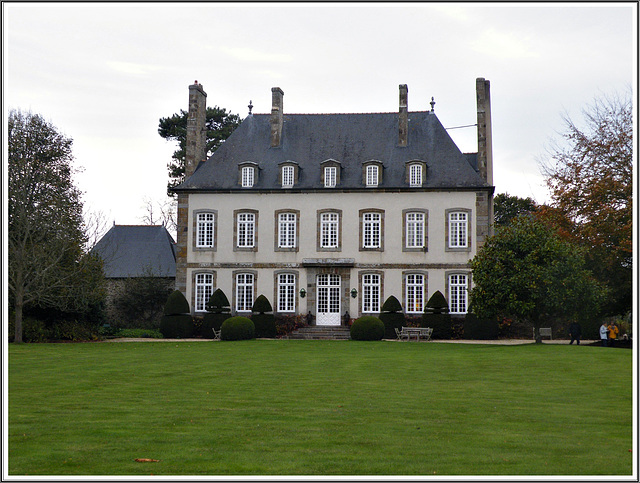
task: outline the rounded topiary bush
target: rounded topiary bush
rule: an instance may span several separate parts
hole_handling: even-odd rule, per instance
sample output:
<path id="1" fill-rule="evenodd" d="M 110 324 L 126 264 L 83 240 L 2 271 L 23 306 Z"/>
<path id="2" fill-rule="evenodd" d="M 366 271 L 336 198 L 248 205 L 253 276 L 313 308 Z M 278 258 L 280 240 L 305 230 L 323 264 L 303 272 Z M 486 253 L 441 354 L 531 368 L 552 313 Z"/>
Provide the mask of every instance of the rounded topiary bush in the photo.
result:
<path id="1" fill-rule="evenodd" d="M 351 338 L 353 340 L 369 341 L 372 340 L 382 340 L 385 334 L 385 326 L 381 319 L 374 316 L 362 316 L 353 322 L 350 332 Z"/>
<path id="2" fill-rule="evenodd" d="M 226 319 L 222 324 L 221 329 L 221 340 L 247 340 L 255 338 L 255 327 L 253 321 L 246 317 L 240 316 L 237 316 Z"/>
<path id="3" fill-rule="evenodd" d="M 268 299 L 263 295 L 259 295 L 251 308 L 253 313 L 251 317 L 255 327 L 255 338 L 276 338 L 276 327 L 274 313 L 267 313 L 273 311 L 272 307 Z"/>
<path id="4" fill-rule="evenodd" d="M 169 295 L 165 304 L 164 311 L 164 315 L 169 316 L 173 315 L 186 314 L 190 313 L 189 305 L 187 300 L 180 290 L 176 290 Z"/>
<path id="5" fill-rule="evenodd" d="M 390 296 L 384 303 L 382 307 L 382 312 L 379 318 L 384 323 L 385 329 L 385 338 L 395 339 L 396 337 L 395 329 L 401 329 L 405 323 L 405 319 L 401 304 L 395 296 Z"/>

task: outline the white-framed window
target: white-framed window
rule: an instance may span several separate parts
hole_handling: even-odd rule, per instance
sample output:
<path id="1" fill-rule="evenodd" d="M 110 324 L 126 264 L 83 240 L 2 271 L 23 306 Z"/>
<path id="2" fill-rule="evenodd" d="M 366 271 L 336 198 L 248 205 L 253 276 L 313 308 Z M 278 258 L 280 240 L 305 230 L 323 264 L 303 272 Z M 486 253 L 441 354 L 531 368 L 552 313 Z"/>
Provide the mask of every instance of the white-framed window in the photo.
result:
<path id="1" fill-rule="evenodd" d="M 284 166 L 283 165 L 281 174 L 282 178 L 282 187 L 293 187 L 294 185 L 294 166 Z"/>
<path id="2" fill-rule="evenodd" d="M 278 312 L 295 312 L 296 286 L 295 274 L 283 273 L 278 275 L 278 287 L 277 308 Z"/>
<path id="3" fill-rule="evenodd" d="M 419 212 L 408 212 L 406 215 L 406 220 L 405 224 L 406 228 L 406 248 L 424 248 L 425 213 Z"/>
<path id="4" fill-rule="evenodd" d="M 379 166 L 375 165 L 366 165 L 366 186 L 378 186 L 379 174 Z"/>
<path id="5" fill-rule="evenodd" d="M 362 313 L 380 313 L 380 291 L 381 287 L 380 280 L 380 275 L 376 274 L 364 274 L 362 278 Z"/>
<path id="6" fill-rule="evenodd" d="M 449 248 L 467 248 L 468 244 L 468 214 L 465 212 L 449 212 Z"/>
<path id="7" fill-rule="evenodd" d="M 363 248 L 380 248 L 381 244 L 381 213 L 363 213 Z"/>
<path id="8" fill-rule="evenodd" d="M 241 248 L 250 248 L 254 247 L 255 241 L 255 213 L 238 213 L 237 218 L 237 246 Z"/>
<path id="9" fill-rule="evenodd" d="M 195 312 L 205 312 L 206 310 L 205 306 L 213 292 L 213 274 L 209 273 L 197 273 L 195 276 Z"/>
<path id="10" fill-rule="evenodd" d="M 240 273 L 236 275 L 236 312 L 249 312 L 252 310 L 254 289 L 254 275 L 250 273 Z"/>
<path id="11" fill-rule="evenodd" d="M 422 186 L 422 182 L 423 182 L 422 178 L 423 168 L 421 164 L 411 164 L 409 168 L 410 168 L 410 177 L 409 175 L 410 182 L 410 186 L 414 187 L 418 187 Z"/>
<path id="12" fill-rule="evenodd" d="M 463 274 L 453 274 L 449 276 L 449 297 L 450 313 L 455 314 L 463 314 L 467 313 L 468 281 L 467 275 Z"/>
<path id="13" fill-rule="evenodd" d="M 337 166 L 328 166 L 324 168 L 324 187 L 328 188 L 332 188 L 336 186 L 337 174 Z"/>
<path id="14" fill-rule="evenodd" d="M 206 212 L 197 214 L 196 229 L 196 247 L 201 248 L 208 248 L 214 246 L 214 237 L 215 215 L 212 213 Z"/>
<path id="15" fill-rule="evenodd" d="M 280 213 L 278 216 L 278 248 L 296 248 L 296 213 Z"/>
<path id="16" fill-rule="evenodd" d="M 405 296 L 406 304 L 406 313 L 422 313 L 424 306 L 424 275 L 420 274 L 408 274 L 406 277 L 406 292 Z"/>
<path id="17" fill-rule="evenodd" d="M 338 213 L 334 212 L 321 213 L 320 220 L 320 248 L 338 248 L 339 217 Z"/>
<path id="18" fill-rule="evenodd" d="M 246 167 L 246 166 L 242 168 L 241 175 L 241 183 L 242 187 L 252 187 L 254 184 L 254 176 L 255 168 L 251 167 Z"/>

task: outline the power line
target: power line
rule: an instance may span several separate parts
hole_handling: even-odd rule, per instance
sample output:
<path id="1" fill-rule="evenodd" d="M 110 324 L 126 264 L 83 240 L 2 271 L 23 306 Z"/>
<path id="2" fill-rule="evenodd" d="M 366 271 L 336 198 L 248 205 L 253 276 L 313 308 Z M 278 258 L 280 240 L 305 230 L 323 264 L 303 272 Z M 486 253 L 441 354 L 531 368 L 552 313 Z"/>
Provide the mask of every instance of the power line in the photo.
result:
<path id="1" fill-rule="evenodd" d="M 471 127 L 477 126 L 477 122 L 476 124 L 467 125 L 451 127 L 447 128 L 445 128 L 446 130 L 457 129 Z"/>

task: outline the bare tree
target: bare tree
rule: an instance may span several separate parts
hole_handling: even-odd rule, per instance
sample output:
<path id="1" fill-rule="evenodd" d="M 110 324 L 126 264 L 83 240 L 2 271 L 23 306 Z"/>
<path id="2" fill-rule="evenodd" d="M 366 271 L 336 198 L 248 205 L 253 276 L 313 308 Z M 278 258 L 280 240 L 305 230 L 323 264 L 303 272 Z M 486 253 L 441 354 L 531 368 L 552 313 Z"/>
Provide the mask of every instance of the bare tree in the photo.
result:
<path id="1" fill-rule="evenodd" d="M 148 225 L 163 225 L 171 234 L 175 240 L 176 236 L 177 226 L 176 220 L 177 210 L 177 200 L 171 199 L 167 199 L 162 202 L 155 201 L 148 197 L 143 199 L 146 212 L 141 218 L 143 224 Z"/>

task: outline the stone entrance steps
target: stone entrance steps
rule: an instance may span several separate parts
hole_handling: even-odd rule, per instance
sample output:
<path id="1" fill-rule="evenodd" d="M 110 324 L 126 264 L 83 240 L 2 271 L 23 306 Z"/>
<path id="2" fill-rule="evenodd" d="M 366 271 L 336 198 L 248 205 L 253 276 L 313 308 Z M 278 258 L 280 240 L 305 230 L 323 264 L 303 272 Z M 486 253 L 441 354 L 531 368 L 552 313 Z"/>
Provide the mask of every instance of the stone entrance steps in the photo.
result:
<path id="1" fill-rule="evenodd" d="M 343 326 L 308 326 L 299 329 L 289 334 L 286 338 L 294 340 L 350 340 L 350 328 Z"/>

